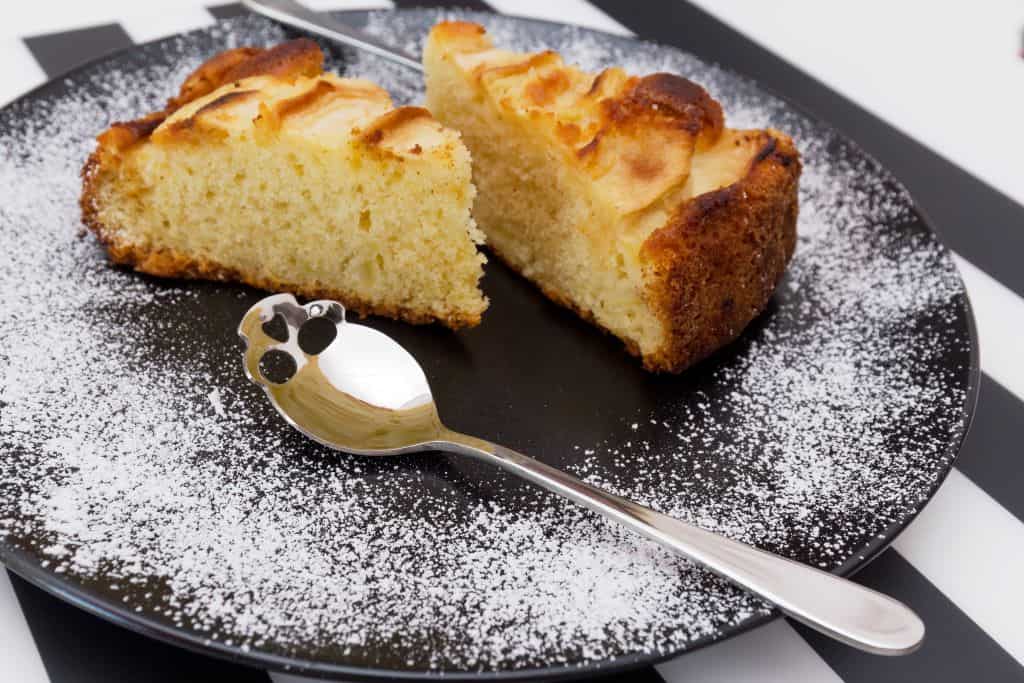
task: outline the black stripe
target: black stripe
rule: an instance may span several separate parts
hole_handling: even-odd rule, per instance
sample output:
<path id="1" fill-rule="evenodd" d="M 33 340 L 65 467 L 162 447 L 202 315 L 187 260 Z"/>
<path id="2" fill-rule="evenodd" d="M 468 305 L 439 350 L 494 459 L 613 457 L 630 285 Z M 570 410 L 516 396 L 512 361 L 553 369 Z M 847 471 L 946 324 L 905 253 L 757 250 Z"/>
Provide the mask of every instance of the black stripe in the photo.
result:
<path id="1" fill-rule="evenodd" d="M 411 0 L 395 0 L 394 4 L 398 8 L 409 8 L 424 7 L 454 9 L 462 9 L 480 11 L 494 11 L 489 5 L 481 0 L 449 0 L 433 1 Z"/>
<path id="2" fill-rule="evenodd" d="M 248 14 L 249 10 L 239 3 L 232 3 L 213 5 L 206 8 L 217 20 L 225 19 Z"/>
<path id="3" fill-rule="evenodd" d="M 49 78 L 54 78 L 90 60 L 114 51 L 132 46 L 132 40 L 119 24 L 105 24 L 82 29 L 27 37 L 23 40 L 33 56 Z"/>
<path id="4" fill-rule="evenodd" d="M 46 593 L 8 572 L 51 683 L 109 683 L 113 681 L 145 681 L 149 683 L 270 683 L 266 672 L 201 655 L 142 636 L 109 623 L 76 608 Z"/>
<path id="5" fill-rule="evenodd" d="M 1024 403 L 983 372 L 977 408 L 971 428 L 957 462 L 958 468 L 976 484 L 1019 519 L 1024 520 L 1024 462 L 1019 455 L 1024 447 Z"/>
<path id="6" fill-rule="evenodd" d="M 920 650 L 904 657 L 881 657 L 860 652 L 817 633 L 799 624 L 794 624 L 798 631 L 821 657 L 833 668 L 846 683 L 876 683 L 880 681 L 929 681 L 935 683 L 973 681 L 998 682 L 1024 681 L 1024 668 L 903 558 L 893 550 L 888 550 L 856 576 L 859 582 L 893 596 L 907 604 L 916 611 L 926 624 L 926 639 Z"/>
<path id="7" fill-rule="evenodd" d="M 636 2 L 632 0 L 596 0 L 592 2 L 641 37 L 673 45 L 750 76 L 843 131 L 881 161 L 903 181 L 950 247 L 1016 292 L 1024 297 L 1024 268 L 1020 268 L 1020 256 L 1024 251 L 1024 207 L 956 166 L 708 14 L 686 2 Z"/>

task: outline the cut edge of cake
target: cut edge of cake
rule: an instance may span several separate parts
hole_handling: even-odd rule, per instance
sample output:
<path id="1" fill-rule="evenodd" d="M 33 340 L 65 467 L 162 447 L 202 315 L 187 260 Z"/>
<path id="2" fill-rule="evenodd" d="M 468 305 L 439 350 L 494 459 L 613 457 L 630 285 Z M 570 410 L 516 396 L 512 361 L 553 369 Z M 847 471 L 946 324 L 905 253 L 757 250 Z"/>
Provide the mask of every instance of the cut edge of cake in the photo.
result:
<path id="1" fill-rule="evenodd" d="M 541 288 L 546 296 L 619 337 L 650 371 L 680 372 L 730 342 L 765 308 L 795 249 L 800 157 L 790 138 L 775 130 L 735 130 L 725 127 L 721 106 L 701 87 L 673 73 L 634 77 L 615 67 L 594 75 L 566 65 L 555 52 L 517 53 L 495 48 L 483 27 L 467 22 L 446 22 L 431 30 L 424 52 L 428 107 L 444 123 L 460 130 L 474 157 L 474 181 L 480 191 L 473 211 L 492 252 Z M 533 205 L 544 204 L 544 187 L 556 186 L 545 231 L 532 227 L 544 223 L 516 194 L 533 195 Z M 573 193 L 582 209 L 563 213 L 581 224 L 562 227 L 558 220 Z M 560 267 L 581 249 L 591 249 L 596 260 Z M 587 281 L 603 283 L 586 302 Z M 531 186 L 531 157 L 542 180 Z M 491 147 L 500 138 L 506 150 Z"/>
<path id="2" fill-rule="evenodd" d="M 343 79 L 323 72 L 323 53 L 314 41 L 299 38 L 270 48 L 244 47 L 225 51 L 206 61 L 190 75 L 164 109 L 130 122 L 116 122 L 98 137 L 98 145 L 82 169 L 83 187 L 80 201 L 83 222 L 105 247 L 112 261 L 152 275 L 240 282 L 265 290 L 291 292 L 304 297 L 337 299 L 353 311 L 396 318 L 415 323 L 439 322 L 451 328 L 478 325 L 488 302 L 478 287 L 486 258 L 476 247 L 484 241 L 469 211 L 476 191 L 471 182 L 471 158 L 455 131 L 444 129 L 423 107 L 393 107 L 388 93 L 369 81 Z M 129 229 L 110 220 L 105 191 L 122 164 L 146 144 L 156 140 L 160 145 L 199 149 L 238 128 L 246 128 L 245 135 L 274 137 L 284 127 L 306 125 L 341 116 L 344 131 L 331 119 L 323 135 L 352 138 L 367 158 L 384 159 L 411 174 L 426 160 L 438 164 L 443 181 L 422 189 L 427 194 L 449 192 L 457 199 L 452 214 L 464 229 L 436 249 L 455 255 L 448 260 L 459 268 L 451 277 L 450 296 L 438 305 L 387 301 L 375 296 L 362 296 L 358 284 L 276 277 L 257 268 L 240 268 L 196 252 L 128 238 Z M 404 207 L 404 198 L 396 197 L 396 210 L 415 216 L 415 207 Z M 407 246 L 415 246 L 416 233 L 411 234 Z M 267 90 L 276 93 L 272 99 L 265 96 Z M 360 223 L 369 211 L 358 214 Z"/>

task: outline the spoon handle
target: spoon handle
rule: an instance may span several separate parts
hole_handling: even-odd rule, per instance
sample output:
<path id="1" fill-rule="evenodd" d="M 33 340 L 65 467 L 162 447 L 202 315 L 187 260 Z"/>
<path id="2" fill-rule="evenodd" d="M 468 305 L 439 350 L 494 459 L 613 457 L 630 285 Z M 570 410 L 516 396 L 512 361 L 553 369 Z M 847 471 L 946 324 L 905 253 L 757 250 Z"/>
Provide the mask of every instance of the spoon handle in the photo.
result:
<path id="1" fill-rule="evenodd" d="M 571 475 L 505 447 L 461 434 L 448 431 L 445 442 L 434 444 L 437 448 L 472 456 L 499 466 L 556 493 L 560 494 L 626 526 L 669 549 L 696 562 L 778 607 L 785 614 L 831 637 L 864 651 L 885 655 L 899 655 L 913 652 L 922 642 L 925 629 L 921 620 L 905 605 L 885 595 L 837 576 L 727 538 L 666 515 L 590 485 Z"/>
<path id="2" fill-rule="evenodd" d="M 421 73 L 423 68 L 418 59 L 378 40 L 375 37 L 335 19 L 326 13 L 317 12 L 295 0 L 242 0 L 242 4 L 250 10 L 284 24 L 379 56 Z"/>

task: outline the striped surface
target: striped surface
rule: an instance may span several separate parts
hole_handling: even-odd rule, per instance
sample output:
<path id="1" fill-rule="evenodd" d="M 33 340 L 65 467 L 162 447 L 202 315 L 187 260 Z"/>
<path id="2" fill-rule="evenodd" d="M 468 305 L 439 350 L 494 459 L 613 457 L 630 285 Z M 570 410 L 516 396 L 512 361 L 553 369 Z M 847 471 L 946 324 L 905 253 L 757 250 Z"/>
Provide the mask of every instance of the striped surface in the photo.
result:
<path id="1" fill-rule="evenodd" d="M 1014 2 L 994 3 L 963 40 L 958 15 L 939 9 L 919 45 L 960 45 L 955 68 L 967 75 L 977 58 L 976 72 L 1017 73 L 1017 83 L 994 84 L 998 106 L 989 128 L 1008 130 L 1011 136 L 1001 146 L 983 122 L 958 116 L 957 109 L 987 95 L 907 86 L 913 97 L 899 98 L 887 89 L 900 73 L 881 75 L 898 53 L 882 41 L 866 54 L 857 22 L 872 12 L 840 17 L 847 31 L 835 31 L 836 14 L 850 9 L 781 3 L 701 2 L 708 11 L 680 0 L 641 3 L 610 0 L 458 0 L 454 2 L 312 0 L 307 3 L 319 9 L 447 5 L 530 15 L 669 43 L 746 73 L 848 133 L 901 177 L 957 256 L 976 314 L 984 375 L 976 420 L 953 474 L 918 520 L 857 579 L 909 603 L 929 625 L 929 638 L 919 653 L 895 660 L 872 657 L 835 644 L 802 627 L 779 621 L 721 644 L 620 679 L 652 682 L 835 681 L 1024 681 L 1024 630 L 1018 622 L 1024 599 L 1024 358 L 1015 343 L 1024 338 L 1024 206 L 1024 183 L 1018 169 L 1024 146 L 1012 123 L 1024 120 L 1024 61 L 1014 59 L 1015 43 L 1002 52 L 986 50 L 1009 30 L 1017 40 L 1024 14 Z M 268 681 L 293 683 L 302 679 L 230 664 L 158 643 L 87 615 L 9 575 L 0 574 L 0 680 L 30 683 L 85 681 Z M 0 99 L 5 102 L 44 80 L 105 52 L 203 25 L 243 11 L 237 3 L 203 7 L 187 0 L 150 0 L 143 16 L 133 0 L 94 0 L 88 3 L 38 1 L 11 14 L 0 32 Z M 914 56 L 908 63 L 920 69 L 947 68 L 940 64 Z M 987 157 L 960 138 L 987 140 Z M 795 12 L 815 12 L 799 34 Z M 811 67 L 814 77 L 781 58 L 779 53 Z M 829 40 L 815 40 L 822 23 L 831 23 Z M 904 10 L 904 31 L 922 31 Z M 973 32 L 994 38 L 969 40 Z M 881 36 L 902 34 L 893 28 Z"/>

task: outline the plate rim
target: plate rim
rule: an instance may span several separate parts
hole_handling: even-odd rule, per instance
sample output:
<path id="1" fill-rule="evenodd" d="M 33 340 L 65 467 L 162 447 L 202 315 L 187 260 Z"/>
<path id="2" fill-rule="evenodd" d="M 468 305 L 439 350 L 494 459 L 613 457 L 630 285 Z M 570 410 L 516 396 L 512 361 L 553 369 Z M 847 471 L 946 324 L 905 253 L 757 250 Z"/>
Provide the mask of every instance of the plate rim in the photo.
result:
<path id="1" fill-rule="evenodd" d="M 67 577 L 45 569 L 28 552 L 10 545 L 0 537 L 0 563 L 30 584 L 69 604 L 113 624 L 173 646 L 234 663 L 298 675 L 379 683 L 383 681 L 422 681 L 440 678 L 455 681 L 509 681 L 566 680 L 622 673 L 674 659 L 730 639 L 783 617 L 776 607 L 766 614 L 752 616 L 722 632 L 701 637 L 682 649 L 666 653 L 648 654 L 638 653 L 590 663 L 487 671 L 414 671 L 352 666 L 248 649 L 201 637 L 91 593 Z M 885 527 L 874 539 L 829 573 L 850 579 L 885 552 L 932 500 L 956 464 L 975 417 L 982 374 L 977 326 L 967 287 L 953 257 L 953 251 L 942 238 L 932 220 L 897 176 L 849 135 L 789 97 L 743 73 L 695 53 L 659 42 L 546 19 L 498 14 L 520 22 L 575 29 L 606 35 L 616 40 L 643 43 L 690 55 L 735 79 L 743 81 L 785 104 L 788 108 L 827 130 L 880 168 L 908 196 L 914 212 L 943 253 L 943 258 L 955 268 L 962 293 L 962 308 L 970 346 L 960 432 L 945 448 L 948 462 L 920 504 L 906 517 Z M 119 59 L 141 48 L 172 41 L 188 35 L 209 33 L 213 27 L 249 20 L 255 15 L 220 18 L 204 27 L 174 33 L 107 52 L 61 72 L 0 107 L 4 112 L 40 96 L 59 81 Z M 330 15 L 365 17 L 372 13 L 421 13 L 445 8 L 415 7 L 414 8 L 358 9 L 329 11 Z M 462 9 L 459 14 L 471 17 L 496 13 Z"/>

